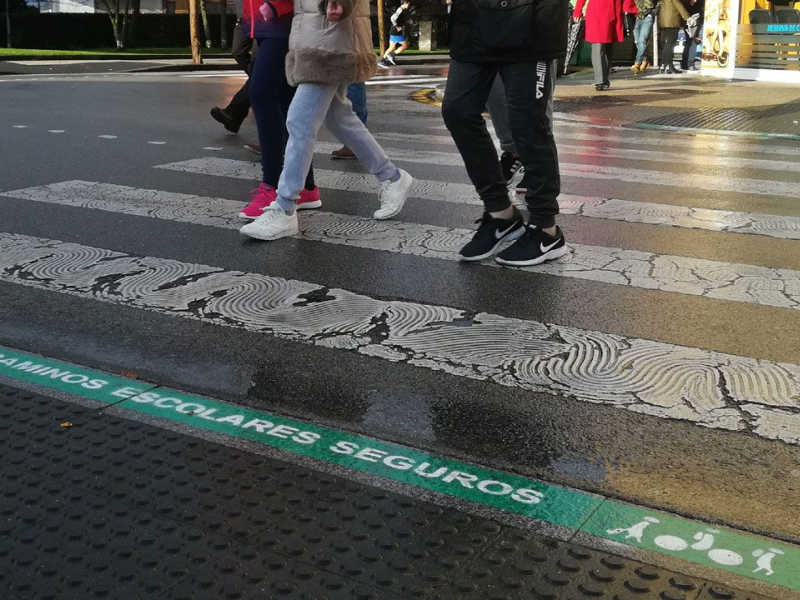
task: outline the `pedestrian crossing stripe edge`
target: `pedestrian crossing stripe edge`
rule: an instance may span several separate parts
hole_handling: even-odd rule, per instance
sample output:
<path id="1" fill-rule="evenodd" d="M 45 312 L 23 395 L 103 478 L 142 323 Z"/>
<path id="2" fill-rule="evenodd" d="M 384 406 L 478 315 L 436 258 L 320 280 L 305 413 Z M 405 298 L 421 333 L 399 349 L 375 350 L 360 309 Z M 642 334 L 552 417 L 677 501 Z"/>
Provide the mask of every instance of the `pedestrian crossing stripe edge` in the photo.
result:
<path id="1" fill-rule="evenodd" d="M 706 523 L 489 468 L 362 435 L 345 432 L 196 395 L 0 346 L 0 376 L 8 381 L 51 392 L 66 401 L 88 404 L 124 418 L 145 419 L 161 428 L 231 446 L 243 441 L 279 451 L 295 463 L 305 457 L 343 471 L 346 477 L 372 476 L 368 483 L 380 486 L 384 481 L 399 483 L 404 491 L 415 490 L 434 493 L 433 500 L 457 499 L 560 528 L 560 535 L 570 540 L 581 533 L 594 539 L 601 548 L 644 559 L 657 554 L 703 568 L 702 576 L 708 578 L 708 568 L 733 574 L 742 579 L 767 583 L 771 589 L 800 590 L 800 547 L 728 528 L 710 526 Z"/>
<path id="2" fill-rule="evenodd" d="M 568 255 L 559 260 L 532 267 L 523 267 L 517 270 L 622 286 L 796 310 L 800 310 L 800 272 L 796 271 L 597 246 L 570 243 Z M 241 206 L 234 201 L 172 192 L 76 180 L 6 192 L 0 195 L 44 203 L 57 204 L 229 229 L 239 229 L 243 221 L 236 216 Z M 343 214 L 316 211 L 301 216 L 302 229 L 297 238 L 324 243 L 458 262 L 458 251 L 471 237 L 474 231 L 390 220 L 382 221 Z M 499 268 L 498 263 L 485 261 L 475 266 Z M 320 172 L 320 184 L 326 175 Z M 372 186 L 365 178 L 365 187 Z"/>
<path id="3" fill-rule="evenodd" d="M 559 199 L 561 213 L 567 215 L 573 214 L 586 217 L 645 224 L 732 233 L 759 235 L 784 239 L 800 239 L 800 217 L 796 217 L 658 204 L 625 200 L 568 194 L 562 194 Z M 217 157 L 206 157 L 158 165 L 153 168 L 219 177 L 227 177 L 257 181 L 261 176 L 259 163 Z M 482 206 L 472 185 L 464 183 L 454 183 L 432 180 L 415 179 L 412 197 L 429 200 Z M 376 187 L 374 177 L 368 174 L 315 169 L 315 176 L 320 187 L 349 191 L 374 191 Z M 512 201 L 520 205 L 524 204 L 524 197 L 515 195 Z"/>

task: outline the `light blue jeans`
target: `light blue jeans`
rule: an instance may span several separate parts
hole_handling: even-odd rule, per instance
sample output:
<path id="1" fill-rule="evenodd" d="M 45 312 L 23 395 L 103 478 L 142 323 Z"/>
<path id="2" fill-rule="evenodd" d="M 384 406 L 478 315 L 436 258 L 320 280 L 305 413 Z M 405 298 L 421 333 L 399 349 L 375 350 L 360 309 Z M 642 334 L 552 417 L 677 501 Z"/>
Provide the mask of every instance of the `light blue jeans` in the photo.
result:
<path id="1" fill-rule="evenodd" d="M 339 141 L 352 150 L 363 166 L 381 182 L 396 179 L 399 174 L 398 170 L 353 111 L 352 103 L 346 98 L 348 84 L 301 83 L 298 87 L 287 116 L 287 127 L 289 138 L 285 151 L 284 166 L 277 189 L 277 204 L 290 215 L 296 208 L 296 200 L 303 185 L 312 161 L 317 134 L 323 122 L 327 128 Z"/>
<path id="2" fill-rule="evenodd" d="M 651 14 L 641 19 L 637 18 L 634 29 L 634 36 L 637 52 L 635 63 L 640 65 L 646 58 L 647 46 L 653 27 L 654 15 Z"/>

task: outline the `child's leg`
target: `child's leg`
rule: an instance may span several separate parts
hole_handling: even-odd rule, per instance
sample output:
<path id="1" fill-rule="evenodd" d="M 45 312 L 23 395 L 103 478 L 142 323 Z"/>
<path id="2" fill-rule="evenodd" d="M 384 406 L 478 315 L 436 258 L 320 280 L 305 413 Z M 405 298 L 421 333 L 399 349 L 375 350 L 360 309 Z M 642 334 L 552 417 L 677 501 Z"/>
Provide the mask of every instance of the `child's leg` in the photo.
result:
<path id="1" fill-rule="evenodd" d="M 397 44 L 394 42 L 390 42 L 390 43 L 386 51 L 382 57 L 384 59 L 395 51 Z"/>
<path id="2" fill-rule="evenodd" d="M 286 142 L 285 123 L 286 114 L 282 108 L 286 88 L 289 88 L 285 74 L 285 58 L 288 51 L 288 40 L 278 38 L 263 38 L 259 40 L 260 51 L 251 77 L 250 94 L 252 107 L 255 117 L 261 149 L 262 181 L 273 187 L 277 186 L 283 162 L 284 147 Z"/>
<path id="3" fill-rule="evenodd" d="M 364 125 L 354 113 L 350 102 L 346 97 L 347 85 L 334 86 L 335 93 L 331 97 L 325 123 L 326 127 L 346 146 L 352 150 L 362 164 L 380 181 L 395 180 L 399 175 L 398 169 L 391 161 Z"/>
<path id="4" fill-rule="evenodd" d="M 340 88 L 335 84 L 303 83 L 298 87 L 290 107 L 286 124 L 289 134 L 289 140 L 286 146 L 283 172 L 281 174 L 277 192 L 277 202 L 282 209 L 289 214 L 293 213 L 296 207 L 296 199 L 303 185 L 311 165 L 317 133 L 328 112 L 333 98 Z M 355 122 L 361 123 L 350 110 L 348 102 L 348 109 Z"/>

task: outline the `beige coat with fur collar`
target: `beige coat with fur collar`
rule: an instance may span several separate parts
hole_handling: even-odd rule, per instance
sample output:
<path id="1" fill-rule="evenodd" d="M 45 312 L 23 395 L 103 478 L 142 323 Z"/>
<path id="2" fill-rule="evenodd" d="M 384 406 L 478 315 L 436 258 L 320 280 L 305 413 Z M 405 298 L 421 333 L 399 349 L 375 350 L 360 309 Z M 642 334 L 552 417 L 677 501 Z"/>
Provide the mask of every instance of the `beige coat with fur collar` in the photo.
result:
<path id="1" fill-rule="evenodd" d="M 287 81 L 294 86 L 304 83 L 331 83 L 344 84 L 366 81 L 377 72 L 377 59 L 374 53 L 369 15 L 369 0 L 338 0 L 344 11 L 343 20 L 330 23 L 325 17 L 325 3 L 321 0 L 294 0 L 294 15 L 289 44 L 289 51 L 286 61 Z"/>

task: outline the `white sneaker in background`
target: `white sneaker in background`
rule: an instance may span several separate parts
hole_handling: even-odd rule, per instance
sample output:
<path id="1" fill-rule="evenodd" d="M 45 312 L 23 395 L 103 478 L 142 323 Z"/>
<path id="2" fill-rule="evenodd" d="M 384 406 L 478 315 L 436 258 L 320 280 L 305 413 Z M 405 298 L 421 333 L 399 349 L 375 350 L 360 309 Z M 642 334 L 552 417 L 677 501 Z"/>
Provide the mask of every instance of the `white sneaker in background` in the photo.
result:
<path id="1" fill-rule="evenodd" d="M 381 190 L 379 196 L 381 206 L 374 214 L 374 218 L 380 220 L 390 219 L 398 214 L 402 209 L 409 195 L 414 183 L 414 179 L 405 170 L 400 170 L 400 178 L 396 182 L 386 181 L 381 183 Z"/>
<path id="2" fill-rule="evenodd" d="M 297 210 L 291 215 L 287 215 L 276 203 L 272 203 L 264 212 L 261 216 L 241 228 L 240 233 L 259 240 L 270 241 L 295 235 L 299 233 Z"/>

